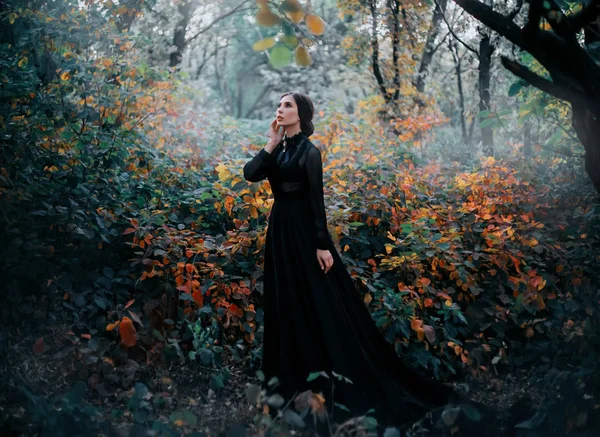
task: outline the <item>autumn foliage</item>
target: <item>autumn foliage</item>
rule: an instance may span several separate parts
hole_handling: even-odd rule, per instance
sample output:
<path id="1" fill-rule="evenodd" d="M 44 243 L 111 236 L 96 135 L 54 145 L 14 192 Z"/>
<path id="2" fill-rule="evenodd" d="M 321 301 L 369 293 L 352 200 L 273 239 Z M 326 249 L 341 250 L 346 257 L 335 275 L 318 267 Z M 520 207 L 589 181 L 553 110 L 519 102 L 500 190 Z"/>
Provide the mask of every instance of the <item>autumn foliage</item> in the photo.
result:
<path id="1" fill-rule="evenodd" d="M 34 67 L 35 53 L 19 46 L 4 47 L 1 61 L 4 81 L 20 85 L 10 89 L 9 104 L 0 109 L 0 126 L 16 147 L 2 149 L 0 180 L 2 259 L 7 262 L 2 323 L 23 329 L 45 310 L 70 322 L 72 343 L 83 350 L 79 356 L 146 351 L 146 362 L 193 359 L 212 366 L 243 359 L 244 353 L 259 360 L 262 331 L 262 252 L 272 199 L 268 182 L 250 184 L 242 178 L 242 165 L 265 144 L 265 137 L 238 124 L 189 107 L 177 76 L 135 61 L 130 40 L 120 35 L 103 41 L 107 55 L 90 55 L 81 42 L 70 37 L 73 28 L 91 40 L 97 31 L 87 21 L 105 19 L 99 10 L 90 18 L 81 11 L 49 20 L 42 11 L 27 10 L 13 19 L 16 25 L 56 26 L 56 36 L 39 41 L 58 64 L 41 80 Z M 405 359 L 442 377 L 465 371 L 476 374 L 540 357 L 550 363 L 598 344 L 598 265 L 600 261 L 599 216 L 588 191 L 568 187 L 569 176 L 559 162 L 540 158 L 524 166 L 519 155 L 484 159 L 472 168 L 458 163 L 422 163 L 413 152 L 423 139 L 435 142 L 434 127 L 447 122 L 432 109 L 427 115 L 407 114 L 382 127 L 368 104 L 362 101 L 354 115 L 342 114 L 325 107 L 317 112 L 314 140 L 323 153 L 328 221 L 331 233 L 381 332 Z M 309 15 L 303 18 L 315 34 L 321 29 L 319 21 Z M 31 344 L 36 355 L 44 354 L 43 340 Z M 223 127 L 234 127 L 223 146 Z M 260 20 L 271 20 L 263 7 Z"/>

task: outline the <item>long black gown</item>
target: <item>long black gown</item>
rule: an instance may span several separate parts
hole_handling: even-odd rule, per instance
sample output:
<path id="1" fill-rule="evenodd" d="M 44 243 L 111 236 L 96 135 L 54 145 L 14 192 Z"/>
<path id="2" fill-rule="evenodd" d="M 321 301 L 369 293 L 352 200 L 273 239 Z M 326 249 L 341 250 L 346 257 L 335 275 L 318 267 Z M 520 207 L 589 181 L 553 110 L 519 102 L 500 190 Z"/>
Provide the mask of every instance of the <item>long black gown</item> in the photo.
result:
<path id="1" fill-rule="evenodd" d="M 419 417 L 426 411 L 445 404 L 455 394 L 452 389 L 405 366 L 389 343 L 381 335 L 343 263 L 327 230 L 323 193 L 323 172 L 320 152 L 302 131 L 286 140 L 286 149 L 281 142 L 271 154 L 263 149 L 244 166 L 244 176 L 249 181 L 269 180 L 274 198 L 268 226 L 264 259 L 264 320 L 263 371 L 267 380 L 276 375 L 280 382 L 277 392 L 288 400 L 293 394 L 310 388 L 315 392 L 322 391 L 333 419 L 348 417 L 344 410 L 336 407 L 329 396 L 332 387 L 321 385 L 328 380 L 320 377 L 310 383 L 305 382 L 309 373 L 322 371 L 338 373 L 350 379 L 354 384 L 335 381 L 334 400 L 348 407 L 353 415 L 362 414 L 373 407 L 379 424 L 389 426 L 400 426 Z M 329 249 L 333 257 L 333 266 L 327 274 L 321 269 L 316 254 L 317 249 Z"/>

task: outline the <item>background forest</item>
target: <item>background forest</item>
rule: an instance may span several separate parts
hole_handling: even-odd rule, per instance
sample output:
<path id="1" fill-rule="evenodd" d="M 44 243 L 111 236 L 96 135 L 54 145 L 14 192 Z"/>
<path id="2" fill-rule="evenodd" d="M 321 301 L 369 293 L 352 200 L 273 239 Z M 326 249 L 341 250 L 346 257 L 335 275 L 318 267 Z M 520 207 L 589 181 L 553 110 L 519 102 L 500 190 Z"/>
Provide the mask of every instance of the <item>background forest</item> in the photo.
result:
<path id="1" fill-rule="evenodd" d="M 600 432 L 600 196 L 600 2 L 596 0 L 432 0 L 122 0 L 0 0 L 0 435 L 230 436 L 288 434 L 323 414 L 323 398 L 312 394 L 293 405 L 283 405 L 281 396 L 259 390 L 262 335 L 262 251 L 271 200 L 269 183 L 250 184 L 242 178 L 242 165 L 266 144 L 268 128 L 281 94 L 292 89 L 306 92 L 315 103 L 315 133 L 311 138 L 323 155 L 329 229 L 380 331 L 407 363 L 501 412 L 493 421 L 470 408 L 446 408 L 435 421 L 417 423 L 401 435 L 466 435 L 474 426 L 479 436 L 597 436 Z M 366 416 L 346 427 L 331 426 L 336 435 L 364 435 L 377 427 L 372 417 Z M 400 436 L 400 430 L 387 429 L 386 437 Z"/>

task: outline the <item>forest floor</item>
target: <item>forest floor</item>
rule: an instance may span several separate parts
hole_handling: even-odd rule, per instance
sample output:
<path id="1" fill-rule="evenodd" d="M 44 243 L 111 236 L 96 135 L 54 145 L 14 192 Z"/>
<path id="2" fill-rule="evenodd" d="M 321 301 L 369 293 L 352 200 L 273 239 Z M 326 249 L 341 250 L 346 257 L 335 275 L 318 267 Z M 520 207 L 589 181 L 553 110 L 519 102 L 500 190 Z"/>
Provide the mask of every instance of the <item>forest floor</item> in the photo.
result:
<path id="1" fill-rule="evenodd" d="M 153 411 L 153 415 L 165 423 L 173 423 L 173 412 L 187 411 L 187 416 L 174 427 L 181 435 L 189 435 L 194 431 L 208 437 L 252 435 L 264 435 L 264 426 L 255 426 L 255 419 L 261 415 L 262 407 L 250 404 L 246 397 L 246 387 L 260 382 L 244 364 L 230 366 L 230 378 L 224 388 L 216 392 L 211 387 L 207 373 L 187 365 L 141 365 L 131 359 L 114 368 L 120 384 L 110 384 L 96 372 L 90 372 L 90 367 L 79 367 L 74 357 L 76 351 L 67 339 L 57 330 L 44 336 L 46 346 L 43 353 L 36 356 L 31 347 L 33 340 L 10 347 L 0 371 L 0 422 L 1 436 L 36 435 L 43 420 L 35 417 L 22 388 L 42 398 L 51 399 L 68 393 L 76 381 L 85 381 L 87 389 L 86 402 L 98 408 L 99 412 L 109 424 L 109 435 L 120 437 L 140 435 L 132 432 L 134 417 L 127 404 L 133 395 L 135 382 L 141 382 L 149 389 L 144 398 L 156 406 L 155 400 L 159 397 L 163 400 Z M 533 367 L 516 372 L 488 375 L 453 383 L 454 388 L 476 402 L 480 402 L 506 414 L 520 414 L 519 421 L 530 418 L 535 405 L 541 405 L 550 394 L 549 388 L 531 385 Z M 282 435 L 311 436 L 315 433 L 308 429 L 290 429 L 285 424 L 279 431 Z M 478 434 L 482 436 L 511 435 L 497 428 L 496 432 Z M 116 410 L 124 413 L 115 415 Z"/>

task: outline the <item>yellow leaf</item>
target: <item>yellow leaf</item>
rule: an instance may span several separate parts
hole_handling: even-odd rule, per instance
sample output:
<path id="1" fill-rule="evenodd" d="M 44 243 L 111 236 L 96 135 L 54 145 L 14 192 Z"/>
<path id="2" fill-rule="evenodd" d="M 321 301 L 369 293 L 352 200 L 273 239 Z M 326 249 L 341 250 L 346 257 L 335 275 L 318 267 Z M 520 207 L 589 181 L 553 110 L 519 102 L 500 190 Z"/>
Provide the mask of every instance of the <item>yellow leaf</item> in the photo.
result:
<path id="1" fill-rule="evenodd" d="M 279 16 L 275 14 L 267 7 L 261 7 L 261 9 L 255 16 L 256 20 L 260 25 L 268 27 L 274 26 L 280 23 L 281 20 Z"/>
<path id="2" fill-rule="evenodd" d="M 307 14 L 305 20 L 307 27 L 312 34 L 318 35 L 322 35 L 325 31 L 325 23 L 319 16 L 312 14 Z"/>
<path id="3" fill-rule="evenodd" d="M 298 46 L 295 51 L 295 60 L 297 65 L 304 67 L 308 67 L 312 62 L 311 58 L 308 52 L 305 47 L 302 46 Z"/>
<path id="4" fill-rule="evenodd" d="M 372 295 L 370 293 L 366 293 L 364 297 L 364 301 L 367 305 L 368 304 L 372 301 Z"/>
<path id="5" fill-rule="evenodd" d="M 17 17 L 18 17 L 16 13 L 12 12 L 14 13 L 9 14 L 9 22 L 11 25 L 14 24 L 15 21 Z"/>
<path id="6" fill-rule="evenodd" d="M 276 40 L 272 37 L 268 37 L 270 38 L 265 38 L 255 43 L 254 43 L 252 47 L 254 51 L 263 51 L 268 49 L 272 47 L 276 44 Z"/>
<path id="7" fill-rule="evenodd" d="M 290 12 L 286 12 L 286 14 L 291 21 L 295 23 L 300 23 L 304 17 L 305 16 L 304 12 L 300 10 L 301 11 Z"/>
<path id="8" fill-rule="evenodd" d="M 298 46 L 299 42 L 297 36 L 293 35 L 285 35 L 281 37 L 280 36 L 279 41 L 291 48 L 295 48 Z"/>
<path id="9" fill-rule="evenodd" d="M 18 66 L 21 67 L 26 64 L 27 64 L 28 60 L 28 58 L 26 57 L 24 57 L 20 59 L 18 63 Z"/>
<path id="10" fill-rule="evenodd" d="M 60 76 L 61 80 L 66 81 L 70 79 L 71 77 L 69 73 L 70 72 L 64 71 Z"/>
<path id="11" fill-rule="evenodd" d="M 297 23 L 301 22 L 305 15 L 303 9 L 297 0 L 284 0 L 282 3 L 282 8 L 285 12 L 288 17 L 292 22 Z"/>

